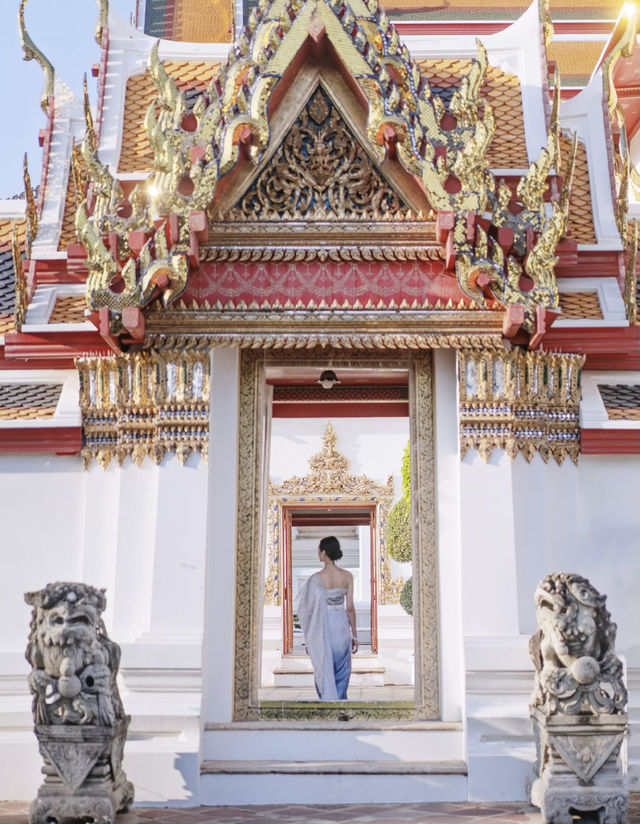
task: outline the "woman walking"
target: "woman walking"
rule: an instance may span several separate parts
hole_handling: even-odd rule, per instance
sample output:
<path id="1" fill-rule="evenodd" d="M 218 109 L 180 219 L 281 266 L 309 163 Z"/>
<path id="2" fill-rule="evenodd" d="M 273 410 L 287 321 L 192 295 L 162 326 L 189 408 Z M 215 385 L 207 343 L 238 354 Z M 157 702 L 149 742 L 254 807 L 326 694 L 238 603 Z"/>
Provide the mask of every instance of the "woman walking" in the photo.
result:
<path id="1" fill-rule="evenodd" d="M 323 569 L 315 573 L 307 580 L 296 601 L 296 608 L 304 636 L 306 648 L 313 666 L 316 690 L 321 700 L 343 700 L 347 698 L 347 691 L 351 670 L 351 655 L 357 653 L 358 645 L 356 627 L 356 615 L 353 597 L 353 577 L 350 572 L 337 566 L 336 562 L 343 556 L 338 539 L 330 535 L 319 542 L 318 558 L 324 565 Z"/>

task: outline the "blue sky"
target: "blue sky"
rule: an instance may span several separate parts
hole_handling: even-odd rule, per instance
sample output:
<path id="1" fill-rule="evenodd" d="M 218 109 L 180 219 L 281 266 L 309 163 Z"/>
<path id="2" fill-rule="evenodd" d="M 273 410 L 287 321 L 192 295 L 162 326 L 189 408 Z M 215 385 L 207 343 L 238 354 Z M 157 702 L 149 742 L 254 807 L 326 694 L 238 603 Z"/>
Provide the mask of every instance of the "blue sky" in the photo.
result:
<path id="1" fill-rule="evenodd" d="M 31 177 L 34 186 L 39 182 L 41 165 L 41 150 L 38 144 L 38 131 L 45 126 L 45 118 L 39 102 L 43 84 L 43 73 L 36 61 L 24 61 L 18 33 L 17 21 L 19 0 L 0 0 L 0 159 L 0 199 L 22 192 L 22 160 L 24 152 L 28 152 Z M 99 50 L 92 36 L 97 18 L 97 5 L 95 0 L 28 0 L 25 11 L 26 27 L 33 41 L 52 63 L 58 76 L 65 80 L 77 95 L 81 97 L 83 73 L 87 72 L 92 103 L 96 103 L 96 79 L 91 77 L 91 65 L 99 60 Z M 127 20 L 135 7 L 135 0 L 111 0 L 110 6 Z"/>

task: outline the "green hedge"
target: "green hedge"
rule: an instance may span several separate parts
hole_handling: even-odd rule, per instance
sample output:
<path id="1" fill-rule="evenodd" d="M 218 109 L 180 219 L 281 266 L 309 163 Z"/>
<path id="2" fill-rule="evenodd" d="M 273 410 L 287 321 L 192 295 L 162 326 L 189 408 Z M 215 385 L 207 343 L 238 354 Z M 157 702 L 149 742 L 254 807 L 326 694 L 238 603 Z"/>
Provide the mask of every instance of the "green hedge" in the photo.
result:
<path id="1" fill-rule="evenodd" d="M 412 576 L 405 583 L 401 592 L 400 599 L 400 604 L 407 613 L 412 616 L 413 614 L 413 606 L 412 583 Z"/>
<path id="2" fill-rule="evenodd" d="M 389 556 L 396 561 L 403 563 L 412 561 L 411 524 L 410 515 L 411 507 L 408 498 L 403 497 L 393 506 L 389 513 L 386 526 L 386 543 Z"/>

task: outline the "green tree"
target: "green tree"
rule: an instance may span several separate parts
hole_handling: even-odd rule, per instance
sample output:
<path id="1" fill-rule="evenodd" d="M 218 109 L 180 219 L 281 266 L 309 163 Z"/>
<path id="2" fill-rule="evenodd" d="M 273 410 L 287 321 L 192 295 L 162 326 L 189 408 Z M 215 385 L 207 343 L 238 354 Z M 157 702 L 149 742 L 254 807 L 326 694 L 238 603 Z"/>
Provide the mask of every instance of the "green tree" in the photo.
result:
<path id="1" fill-rule="evenodd" d="M 400 595 L 400 604 L 407 613 L 412 616 L 413 614 L 413 606 L 412 583 L 412 576 L 405 583 Z"/>
<path id="2" fill-rule="evenodd" d="M 410 505 L 411 491 L 410 442 L 408 442 L 403 453 L 401 467 L 403 497 L 393 506 L 389 513 L 386 529 L 386 543 L 389 556 L 396 561 L 403 563 L 411 562 L 412 554 L 411 503 Z M 409 578 L 404 584 L 400 598 L 400 604 L 410 616 L 413 612 L 412 599 L 412 578 Z"/>

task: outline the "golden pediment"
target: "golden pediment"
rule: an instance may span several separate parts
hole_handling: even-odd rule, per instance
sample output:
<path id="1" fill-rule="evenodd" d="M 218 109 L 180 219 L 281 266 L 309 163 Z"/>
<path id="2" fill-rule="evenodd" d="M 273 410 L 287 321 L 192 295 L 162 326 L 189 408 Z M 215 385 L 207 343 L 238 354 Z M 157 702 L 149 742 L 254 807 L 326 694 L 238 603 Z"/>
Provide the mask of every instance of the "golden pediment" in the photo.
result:
<path id="1" fill-rule="evenodd" d="M 269 162 L 226 216 L 231 221 L 342 221 L 379 220 L 399 216 L 407 211 L 406 204 L 383 176 L 350 128 L 336 105 L 322 86 L 317 86 Z"/>

